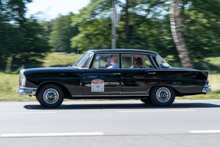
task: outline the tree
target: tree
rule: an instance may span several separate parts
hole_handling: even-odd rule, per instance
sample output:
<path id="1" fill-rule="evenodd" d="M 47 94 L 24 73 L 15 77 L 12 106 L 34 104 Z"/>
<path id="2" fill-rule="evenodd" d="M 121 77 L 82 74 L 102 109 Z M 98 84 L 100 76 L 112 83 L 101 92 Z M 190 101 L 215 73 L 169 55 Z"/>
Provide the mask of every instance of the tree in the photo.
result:
<path id="1" fill-rule="evenodd" d="M 184 37 L 183 36 L 181 30 L 180 22 L 180 18 L 178 0 L 172 0 L 171 4 L 170 13 L 170 19 L 172 35 L 178 51 L 180 60 L 184 68 L 193 68 L 193 65 L 192 65 L 188 50 L 187 49 Z"/>
<path id="2" fill-rule="evenodd" d="M 11 66 L 11 63 L 21 63 L 20 62 L 24 63 L 34 59 L 43 57 L 45 56 L 44 52 L 49 52 L 51 48 L 50 47 L 48 43 L 42 38 L 43 34 L 43 30 L 39 23 L 35 20 L 33 19 L 29 19 L 25 18 L 26 7 L 25 4 L 32 1 L 33 0 L 0 0 L 0 56 L 0 63 L 1 68 L 5 68 L 6 62 L 12 62 L 6 64 Z"/>
<path id="3" fill-rule="evenodd" d="M 121 8 L 122 8 L 121 13 L 121 20 L 117 28 L 117 34 L 119 34 L 119 39 L 117 39 L 117 48 L 131 48 L 129 49 L 135 48 L 144 49 L 157 50 L 154 48 L 150 48 L 153 44 L 149 41 L 151 37 L 148 34 L 152 35 L 154 33 L 148 33 L 156 31 L 154 26 L 150 26 L 150 24 L 156 24 L 160 20 L 156 18 L 161 14 L 153 10 L 164 4 L 164 1 L 160 1 L 158 0 L 154 1 L 146 0 L 128 0 L 124 3 L 121 1 L 117 1 Z M 76 36 L 71 39 L 72 47 L 77 47 L 81 50 L 95 49 L 106 48 L 111 48 L 110 40 L 111 28 L 111 22 L 110 15 L 112 11 L 112 2 L 108 0 L 92 0 L 88 6 L 81 9 L 79 14 L 74 15 L 72 18 L 72 26 L 78 26 L 80 33 Z M 144 6 L 146 4 L 147 8 Z M 151 16 L 151 18 L 147 17 Z"/>
<path id="4" fill-rule="evenodd" d="M 204 60 L 204 58 L 209 57 L 215 57 L 220 55 L 219 49 L 220 47 L 220 27 L 219 23 L 220 19 L 220 13 L 218 10 L 220 9 L 220 5 L 219 0 L 205 1 L 195 0 L 191 1 L 187 0 L 182 0 L 180 4 L 181 5 L 180 10 L 181 20 L 182 24 L 181 27 L 183 31 L 182 32 L 185 39 L 186 39 L 187 47 L 189 49 L 190 55 L 193 61 L 196 62 Z"/>
<path id="5" fill-rule="evenodd" d="M 43 28 L 44 32 L 43 30 L 44 34 L 43 32 L 43 37 L 45 41 L 49 41 L 51 39 L 49 38 L 52 31 L 53 24 L 53 20 L 49 21 L 44 21 L 41 23 L 40 23 Z"/>
<path id="6" fill-rule="evenodd" d="M 75 14 L 71 13 L 70 14 L 65 16 L 66 15 L 60 15 L 53 21 L 52 32 L 51 32 L 49 37 L 50 39 L 50 44 L 53 48 L 53 51 L 60 51 L 69 53 L 78 49 L 74 48 L 71 48 L 71 46 L 70 39 L 78 34 L 78 28 L 76 26 L 74 27 L 71 26 L 71 17 Z"/>
<path id="7" fill-rule="evenodd" d="M 178 7 L 179 9 L 174 10 L 181 12 L 176 16 L 180 19 L 176 22 L 174 21 L 173 16 L 170 12 L 170 0 L 126 0 L 124 1 L 116 0 L 121 9 L 121 20 L 118 25 L 117 30 L 119 37 L 117 40 L 117 48 L 144 49 L 155 51 L 167 59 L 166 60 L 172 61 L 170 65 L 177 66 L 181 66 L 181 63 L 178 52 L 179 44 L 175 45 L 173 35 L 174 33 L 174 37 L 182 36 L 185 40 L 178 38 L 179 43 L 185 42 L 185 45 L 191 58 L 191 62 L 198 67 L 197 64 L 202 62 L 206 57 L 219 56 L 220 40 L 220 24 L 219 26 L 220 18 L 220 5 L 219 0 L 206 1 L 196 0 L 179 0 Z M 80 14 L 75 14 L 72 18 L 72 26 L 78 26 L 79 30 L 79 34 L 71 39 L 72 47 L 76 47 L 83 51 L 86 51 L 90 49 L 96 49 L 111 48 L 111 40 L 110 36 L 111 32 L 111 21 L 110 16 L 112 9 L 112 1 L 106 0 L 92 0 L 89 5 L 80 10 Z M 171 28 L 177 29 L 171 32 Z M 186 60 L 190 62 L 190 59 Z M 184 54 L 184 56 L 188 53 Z"/>

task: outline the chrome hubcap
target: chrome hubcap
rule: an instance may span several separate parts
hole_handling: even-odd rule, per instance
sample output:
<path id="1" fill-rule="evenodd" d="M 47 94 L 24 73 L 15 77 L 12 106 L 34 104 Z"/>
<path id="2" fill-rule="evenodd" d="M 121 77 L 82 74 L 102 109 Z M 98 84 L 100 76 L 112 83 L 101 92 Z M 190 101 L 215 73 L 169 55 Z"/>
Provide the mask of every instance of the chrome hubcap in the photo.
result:
<path id="1" fill-rule="evenodd" d="M 169 101 L 171 97 L 171 93 L 169 89 L 165 87 L 160 87 L 156 92 L 156 99 L 160 102 L 165 103 Z"/>
<path id="2" fill-rule="evenodd" d="M 43 97 L 44 101 L 49 104 L 54 104 L 58 101 L 59 97 L 59 94 L 57 90 L 53 88 L 50 88 L 48 89 L 44 92 Z"/>

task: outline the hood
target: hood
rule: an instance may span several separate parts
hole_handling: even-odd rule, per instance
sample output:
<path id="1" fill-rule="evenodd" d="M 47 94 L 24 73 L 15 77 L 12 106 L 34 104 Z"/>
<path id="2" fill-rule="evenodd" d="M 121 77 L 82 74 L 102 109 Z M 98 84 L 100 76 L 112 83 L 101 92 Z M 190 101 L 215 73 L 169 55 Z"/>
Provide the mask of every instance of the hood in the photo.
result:
<path id="1" fill-rule="evenodd" d="M 49 72 L 70 72 L 71 71 L 72 72 L 77 70 L 77 68 L 73 67 L 50 67 L 46 68 L 33 68 L 25 69 L 21 69 L 21 72 L 24 72 L 26 74 L 30 73 L 34 73 Z"/>

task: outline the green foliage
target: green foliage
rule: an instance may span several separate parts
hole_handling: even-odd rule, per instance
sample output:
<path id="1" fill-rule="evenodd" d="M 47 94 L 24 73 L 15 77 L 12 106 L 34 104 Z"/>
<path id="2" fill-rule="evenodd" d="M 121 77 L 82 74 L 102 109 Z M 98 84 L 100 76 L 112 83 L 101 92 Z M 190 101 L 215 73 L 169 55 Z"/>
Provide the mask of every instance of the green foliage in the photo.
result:
<path id="1" fill-rule="evenodd" d="M 53 21 L 52 32 L 50 33 L 49 40 L 50 44 L 53 48 L 53 51 L 60 51 L 69 53 L 72 52 L 76 52 L 77 48 L 71 48 L 70 41 L 70 39 L 78 33 L 78 31 L 77 27 L 73 27 L 69 24 L 71 24 L 71 18 L 73 15 L 71 12 L 70 14 L 65 16 L 60 15 Z"/>
<path id="2" fill-rule="evenodd" d="M 1 8 L 0 15 L 0 69 L 4 69 L 6 65 L 6 61 L 8 61 L 7 64 L 7 72 L 10 72 L 11 68 L 10 66 L 14 64 L 24 64 L 31 60 L 29 59 L 32 58 L 41 58 L 45 56 L 46 55 L 41 53 L 49 52 L 51 48 L 50 47 L 48 43 L 42 38 L 44 31 L 42 27 L 36 20 L 32 19 L 26 19 L 25 16 L 26 8 L 25 4 L 32 1 L 33 0 L 3 0 L 5 1 L 0 1 L 0 10 Z"/>
<path id="3" fill-rule="evenodd" d="M 41 23 L 41 27 L 42 26 L 44 31 L 43 32 L 43 36 L 42 36 L 44 40 L 48 42 L 50 39 L 49 37 L 51 32 L 52 32 L 53 23 L 53 19 L 52 21 L 45 21 Z"/>
<path id="4" fill-rule="evenodd" d="M 117 34 L 120 36 L 117 40 L 117 48 L 142 49 L 152 50 L 159 52 L 163 56 L 167 56 L 169 51 L 170 53 L 176 56 L 175 61 L 179 61 L 173 40 L 170 31 L 169 18 L 164 16 L 164 19 L 160 18 L 161 15 L 159 9 L 163 8 L 167 8 L 167 6 L 163 0 L 152 1 L 148 0 L 129 0 L 124 3 L 121 1 L 117 1 L 121 8 L 121 20 L 117 28 Z M 111 1 L 105 0 L 93 0 L 88 6 L 81 9 L 79 14 L 74 15 L 72 18 L 72 26 L 78 26 L 80 33 L 76 36 L 71 39 L 72 47 L 77 47 L 81 50 L 85 51 L 89 49 L 94 49 L 111 48 L 111 41 L 110 37 L 111 31 L 111 21 L 110 16 L 112 9 L 112 5 Z"/>
<path id="5" fill-rule="evenodd" d="M 220 1 L 218 0 L 205 1 L 197 0 L 187 1 L 189 0 L 182 0 L 181 13 L 181 17 L 183 33 L 186 40 L 187 46 L 187 47 L 190 51 L 191 58 L 195 61 L 198 60 L 204 60 L 205 57 L 218 56 L 220 55 L 220 24 L 219 26 L 220 18 L 220 11 L 219 13 L 220 5 Z"/>
<path id="6" fill-rule="evenodd" d="M 144 49 L 156 51 L 164 57 L 170 56 L 174 57 L 170 60 L 175 64 L 172 65 L 180 65 L 178 54 L 172 36 L 170 28 L 169 5 L 169 0 L 131 0 L 119 1 L 116 2 L 120 5 L 121 11 L 121 20 L 117 28 L 117 33 L 119 37 L 117 40 L 117 48 Z M 181 28 L 186 41 L 187 47 L 189 49 L 192 60 L 198 68 L 204 68 L 209 65 L 204 63 L 200 64 L 202 60 L 207 57 L 218 56 L 220 55 L 220 27 L 219 23 L 220 19 L 220 14 L 219 10 L 220 6 L 219 0 L 208 1 L 194 0 L 180 0 L 181 20 L 182 26 Z M 111 31 L 111 21 L 110 16 L 112 9 L 112 1 L 104 0 L 92 0 L 88 6 L 81 9 L 79 14 L 74 15 L 72 18 L 72 26 L 78 26 L 80 33 L 71 39 L 72 47 L 77 47 L 81 50 L 85 51 L 89 49 L 94 49 L 111 48 L 111 41 L 110 37 Z M 196 63 L 200 62 L 199 65 Z"/>

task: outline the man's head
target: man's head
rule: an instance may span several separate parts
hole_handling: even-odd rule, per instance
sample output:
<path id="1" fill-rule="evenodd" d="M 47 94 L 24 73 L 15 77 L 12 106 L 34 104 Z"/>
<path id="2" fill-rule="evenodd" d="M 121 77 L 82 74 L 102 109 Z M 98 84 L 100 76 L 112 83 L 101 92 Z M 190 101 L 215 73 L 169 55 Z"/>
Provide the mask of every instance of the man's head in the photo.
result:
<path id="1" fill-rule="evenodd" d="M 111 61 L 111 57 L 109 57 L 108 59 L 107 57 L 107 62 L 108 66 L 111 66 L 112 65 Z"/>
<path id="2" fill-rule="evenodd" d="M 112 55 L 111 60 L 112 60 L 112 64 L 118 63 L 118 56 L 116 55 Z"/>

